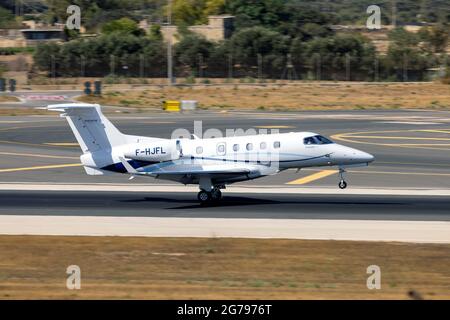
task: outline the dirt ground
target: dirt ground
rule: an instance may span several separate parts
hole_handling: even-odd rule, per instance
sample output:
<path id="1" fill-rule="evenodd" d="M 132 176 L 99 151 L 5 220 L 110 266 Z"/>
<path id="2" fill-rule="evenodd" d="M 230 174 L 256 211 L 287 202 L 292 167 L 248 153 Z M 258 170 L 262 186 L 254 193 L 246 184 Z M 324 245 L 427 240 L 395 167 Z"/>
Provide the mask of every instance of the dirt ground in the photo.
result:
<path id="1" fill-rule="evenodd" d="M 7 95 L 0 95 L 0 103 L 3 102 L 16 102 L 20 101 L 19 99 L 13 96 Z"/>
<path id="2" fill-rule="evenodd" d="M 450 245 L 329 241 L 230 239 L 81 237 L 23 236 L 0 236 L 0 299 L 112 299 L 298 299 L 410 299 L 408 292 L 414 291 L 414 296 L 428 299 L 450 299 Z M 66 285 L 66 268 L 70 265 L 78 265 L 81 269 L 81 290 L 67 290 Z M 381 290 L 367 290 L 366 281 L 369 276 L 366 272 L 369 265 L 378 265 L 381 269 Z"/>
<path id="3" fill-rule="evenodd" d="M 154 108 L 161 108 L 163 100 L 197 100 L 200 108 L 209 109 L 236 109 L 281 111 L 300 110 L 391 109 L 411 108 L 428 109 L 450 109 L 450 86 L 439 83 L 375 83 L 325 82 L 317 83 L 308 82 L 292 84 L 242 85 L 192 86 L 172 87 L 154 86 L 147 89 L 141 88 L 126 90 L 115 90 L 111 87 L 105 91 L 102 97 L 88 96 L 79 97 L 80 101 L 127 107 L 134 107 L 139 109 Z"/>

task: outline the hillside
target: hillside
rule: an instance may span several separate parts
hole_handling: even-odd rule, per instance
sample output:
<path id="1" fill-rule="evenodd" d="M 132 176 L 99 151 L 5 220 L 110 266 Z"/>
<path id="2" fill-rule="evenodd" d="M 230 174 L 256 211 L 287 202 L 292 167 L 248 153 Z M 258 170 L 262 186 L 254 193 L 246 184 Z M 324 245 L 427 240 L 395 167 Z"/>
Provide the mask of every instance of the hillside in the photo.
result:
<path id="1" fill-rule="evenodd" d="M 174 0 L 174 16 L 176 21 L 188 23 L 200 23 L 205 21 L 205 17 L 209 14 L 215 14 L 228 13 L 236 15 L 239 23 L 243 25 L 250 23 L 269 25 L 276 23 L 293 9 L 303 11 L 316 11 L 326 16 L 327 22 L 338 24 L 363 24 L 367 16 L 365 12 L 369 5 L 378 4 L 382 9 L 382 19 L 384 23 L 392 23 L 392 3 L 396 3 L 398 24 L 416 24 L 424 22 L 430 23 L 450 21 L 450 2 L 446 0 L 375 0 L 260 0 L 256 1 L 240 0 Z M 94 27 L 107 21 L 126 16 L 138 19 L 149 18 L 153 21 L 160 21 L 164 20 L 166 0 L 113 0 L 109 1 L 53 0 L 24 0 L 20 10 L 24 14 L 41 13 L 49 21 L 63 21 L 66 16 L 66 8 L 71 4 L 78 4 L 82 9 L 84 23 L 89 27 Z M 0 6 L 14 12 L 18 10 L 14 0 L 5 0 L 0 3 Z"/>

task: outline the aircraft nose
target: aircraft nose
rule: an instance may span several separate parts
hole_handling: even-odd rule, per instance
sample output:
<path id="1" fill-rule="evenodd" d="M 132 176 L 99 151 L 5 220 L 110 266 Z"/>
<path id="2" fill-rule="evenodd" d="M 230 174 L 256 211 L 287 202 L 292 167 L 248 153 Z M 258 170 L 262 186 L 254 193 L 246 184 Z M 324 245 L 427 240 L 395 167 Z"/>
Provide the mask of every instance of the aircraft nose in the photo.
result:
<path id="1" fill-rule="evenodd" d="M 342 146 L 338 146 L 338 150 L 333 154 L 337 162 L 342 165 L 349 164 L 347 165 L 354 164 L 365 164 L 373 162 L 375 160 L 374 156 L 366 152 L 356 149 L 348 147 Z"/>
<path id="2" fill-rule="evenodd" d="M 358 151 L 357 156 L 356 158 L 360 161 L 369 163 L 374 161 L 374 156 L 368 153 L 362 151 Z"/>

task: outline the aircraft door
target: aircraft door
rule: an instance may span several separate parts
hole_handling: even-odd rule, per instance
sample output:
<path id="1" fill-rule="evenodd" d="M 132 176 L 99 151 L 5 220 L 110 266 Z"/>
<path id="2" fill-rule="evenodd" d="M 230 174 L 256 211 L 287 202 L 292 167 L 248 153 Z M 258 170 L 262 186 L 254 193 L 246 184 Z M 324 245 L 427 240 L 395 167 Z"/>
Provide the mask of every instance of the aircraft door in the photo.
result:
<path id="1" fill-rule="evenodd" d="M 176 143 L 176 148 L 179 153 L 179 157 L 182 158 L 183 156 L 183 150 L 181 145 L 181 141 L 179 140 L 177 140 Z"/>

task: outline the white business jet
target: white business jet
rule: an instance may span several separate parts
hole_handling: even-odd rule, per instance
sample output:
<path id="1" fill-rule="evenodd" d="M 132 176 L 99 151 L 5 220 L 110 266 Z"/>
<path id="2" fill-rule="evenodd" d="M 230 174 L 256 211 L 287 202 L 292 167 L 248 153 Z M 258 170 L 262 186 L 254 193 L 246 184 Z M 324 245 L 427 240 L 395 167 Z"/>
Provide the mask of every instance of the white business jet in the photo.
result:
<path id="1" fill-rule="evenodd" d="M 62 112 L 61 116 L 66 118 L 83 152 L 80 159 L 88 175 L 103 175 L 114 172 L 128 174 L 132 177 L 145 176 L 174 181 L 184 184 L 199 184 L 198 200 L 202 203 L 221 200 L 221 191 L 227 184 L 254 179 L 274 174 L 290 168 L 338 166 L 340 174 L 339 188 L 344 189 L 348 186 L 343 177 L 346 167 L 367 165 L 375 159 L 372 155 L 362 151 L 337 144 L 319 134 L 308 132 L 300 132 L 205 139 L 200 139 L 194 136 L 188 139 L 164 139 L 123 134 L 103 115 L 99 105 L 74 103 L 47 106 L 48 110 Z"/>

